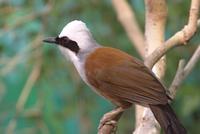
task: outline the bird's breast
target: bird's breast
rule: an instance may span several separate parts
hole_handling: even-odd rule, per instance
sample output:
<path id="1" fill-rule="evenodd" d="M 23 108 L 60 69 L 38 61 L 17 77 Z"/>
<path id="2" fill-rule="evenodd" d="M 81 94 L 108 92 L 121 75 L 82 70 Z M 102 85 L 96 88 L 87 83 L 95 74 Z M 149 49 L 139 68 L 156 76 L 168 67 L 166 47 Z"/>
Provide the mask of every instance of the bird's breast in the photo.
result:
<path id="1" fill-rule="evenodd" d="M 97 49 L 99 48 L 97 48 L 93 50 L 88 54 L 82 55 L 81 58 L 77 58 L 77 57 L 72 60 L 73 63 L 77 71 L 84 82 L 98 94 L 102 96 L 103 95 L 99 93 L 97 89 L 96 85 L 92 84 L 86 74 L 87 71 L 86 70 L 85 66 L 87 59 L 87 58 L 90 54 L 91 53 Z"/>

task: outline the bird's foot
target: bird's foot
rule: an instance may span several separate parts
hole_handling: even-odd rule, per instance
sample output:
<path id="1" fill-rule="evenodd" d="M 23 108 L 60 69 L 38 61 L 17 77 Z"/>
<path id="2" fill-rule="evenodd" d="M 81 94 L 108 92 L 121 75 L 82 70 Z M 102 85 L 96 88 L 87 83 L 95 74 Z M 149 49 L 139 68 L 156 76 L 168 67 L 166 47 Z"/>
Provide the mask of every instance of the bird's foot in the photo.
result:
<path id="1" fill-rule="evenodd" d="M 98 134 L 105 134 L 109 133 L 109 134 L 113 133 L 115 134 L 116 132 L 117 127 L 117 123 L 125 109 L 122 107 L 117 107 L 117 108 L 105 114 L 104 115 L 100 121 L 100 123 L 98 129 Z"/>
<path id="2" fill-rule="evenodd" d="M 117 127 L 117 121 L 113 120 L 105 119 L 101 119 L 100 123 L 98 127 L 99 131 L 104 125 L 108 125 L 112 126 L 113 130 L 115 131 Z"/>

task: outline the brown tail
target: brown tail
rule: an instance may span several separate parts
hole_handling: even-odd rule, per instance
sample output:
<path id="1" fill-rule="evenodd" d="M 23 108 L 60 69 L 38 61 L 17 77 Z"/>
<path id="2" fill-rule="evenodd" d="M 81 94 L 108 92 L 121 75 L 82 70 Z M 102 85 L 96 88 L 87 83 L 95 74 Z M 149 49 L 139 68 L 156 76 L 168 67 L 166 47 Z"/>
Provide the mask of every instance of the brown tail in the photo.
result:
<path id="1" fill-rule="evenodd" d="M 173 110 L 170 106 L 171 105 L 168 104 L 164 105 L 150 105 L 150 109 L 151 109 L 155 117 L 159 123 L 160 125 L 164 130 L 165 134 L 186 134 L 187 132 L 183 125 L 180 122 L 176 116 L 176 115 Z"/>

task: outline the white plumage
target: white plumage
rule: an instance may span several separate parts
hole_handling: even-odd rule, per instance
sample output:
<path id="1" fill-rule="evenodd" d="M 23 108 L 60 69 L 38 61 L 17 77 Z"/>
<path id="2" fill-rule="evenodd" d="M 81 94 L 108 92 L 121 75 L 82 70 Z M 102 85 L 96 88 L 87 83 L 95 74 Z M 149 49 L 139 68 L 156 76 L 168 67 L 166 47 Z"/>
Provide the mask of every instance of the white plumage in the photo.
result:
<path id="1" fill-rule="evenodd" d="M 59 35 L 60 38 L 66 36 L 77 43 L 80 48 L 80 51 L 76 54 L 70 50 L 61 46 L 59 46 L 59 48 L 62 53 L 68 60 L 69 57 L 71 61 L 72 61 L 80 75 L 85 82 L 88 83 L 88 82 L 85 75 L 84 64 L 88 53 L 90 53 L 100 46 L 93 38 L 92 35 L 84 22 L 77 20 L 75 20 L 69 23 L 64 27 Z"/>

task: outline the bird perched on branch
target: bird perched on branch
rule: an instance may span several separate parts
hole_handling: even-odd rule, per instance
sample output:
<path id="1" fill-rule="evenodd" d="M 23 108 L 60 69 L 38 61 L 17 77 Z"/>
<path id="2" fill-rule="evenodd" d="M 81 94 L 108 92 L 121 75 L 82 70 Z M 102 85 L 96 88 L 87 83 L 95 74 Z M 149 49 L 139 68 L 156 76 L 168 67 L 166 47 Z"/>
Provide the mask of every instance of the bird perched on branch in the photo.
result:
<path id="1" fill-rule="evenodd" d="M 113 103 L 117 108 L 108 113 L 105 114 L 100 123 L 99 129 L 106 124 L 116 125 L 114 121 L 119 118 L 122 113 L 133 104 L 139 104 L 146 107 L 149 107 L 166 134 L 185 134 L 186 132 L 185 128 L 182 126 L 174 112 L 168 103 L 169 98 L 166 92 L 165 88 L 152 72 L 152 71 L 145 66 L 142 62 L 126 53 L 114 48 L 108 47 L 104 47 L 98 44 L 93 38 L 89 30 L 85 24 L 81 21 L 76 20 L 69 23 L 64 27 L 59 36 L 46 38 L 43 42 L 53 43 L 59 46 L 59 48 L 64 56 L 70 58 L 80 75 L 84 82 L 88 85 L 97 93 Z"/>

